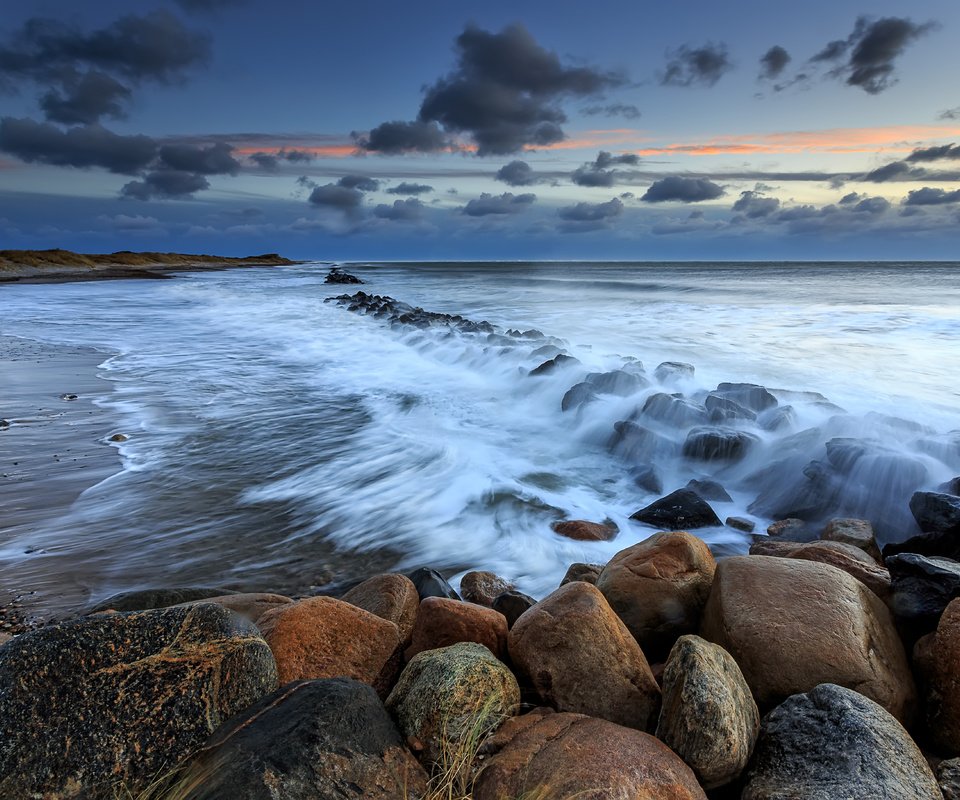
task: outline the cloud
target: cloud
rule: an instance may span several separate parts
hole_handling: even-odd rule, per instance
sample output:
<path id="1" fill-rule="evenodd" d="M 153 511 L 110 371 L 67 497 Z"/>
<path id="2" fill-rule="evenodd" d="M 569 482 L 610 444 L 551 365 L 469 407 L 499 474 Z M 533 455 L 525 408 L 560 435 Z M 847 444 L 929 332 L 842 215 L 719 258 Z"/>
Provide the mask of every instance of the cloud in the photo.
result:
<path id="1" fill-rule="evenodd" d="M 584 165 L 575 170 L 571 175 L 571 180 L 577 185 L 585 187 L 613 187 L 617 181 L 618 172 L 606 168 L 616 165 L 628 165 L 635 166 L 639 164 L 641 158 L 634 154 L 624 154 L 615 156 L 605 151 L 600 151 L 595 161 Z"/>
<path id="2" fill-rule="evenodd" d="M 880 214 L 888 210 L 891 204 L 886 198 L 877 196 L 863 199 L 853 206 L 852 211 L 858 213 Z"/>
<path id="3" fill-rule="evenodd" d="M 640 157 L 631 153 L 622 154 L 615 156 L 608 152 L 604 151 L 600 151 L 593 164 L 594 168 L 599 169 L 604 169 L 611 166 L 622 165 L 637 166 L 640 162 Z"/>
<path id="4" fill-rule="evenodd" d="M 777 198 L 763 197 L 759 191 L 742 191 L 739 199 L 732 206 L 733 211 L 741 214 L 750 219 L 756 219 L 765 217 L 777 211 L 780 206 L 780 202 Z"/>
<path id="5" fill-rule="evenodd" d="M 132 96 L 131 89 L 105 73 L 98 70 L 91 70 L 81 74 L 65 75 L 59 88 L 51 88 L 39 99 L 40 106 L 48 120 L 68 125 L 97 123 L 103 116 L 118 119 L 126 117 L 124 105 Z"/>
<path id="6" fill-rule="evenodd" d="M 119 214 L 111 217 L 107 216 L 101 216 L 100 220 L 118 230 L 127 231 L 157 230 L 160 226 L 159 220 L 152 216 L 132 215 Z"/>
<path id="7" fill-rule="evenodd" d="M 434 188 L 430 185 L 406 182 L 401 183 L 386 190 L 386 194 L 405 195 L 418 195 L 433 192 Z"/>
<path id="8" fill-rule="evenodd" d="M 940 188 L 923 187 L 921 189 L 909 191 L 907 196 L 903 201 L 904 206 L 927 206 L 951 204 L 960 202 L 960 190 L 956 190 L 948 192 Z"/>
<path id="9" fill-rule="evenodd" d="M 581 202 L 558 209 L 558 216 L 562 219 L 569 222 L 592 222 L 605 221 L 621 215 L 624 207 L 620 199 L 614 198 L 609 201 L 600 203 L 593 203 Z"/>
<path id="10" fill-rule="evenodd" d="M 946 145 L 915 149 L 905 160 L 909 162 L 928 162 L 942 160 L 956 160 L 960 159 L 960 147 L 952 143 Z"/>
<path id="11" fill-rule="evenodd" d="M 642 201 L 654 203 L 659 202 L 678 201 L 687 203 L 704 201 L 718 198 L 724 194 L 724 188 L 707 179 L 680 177 L 667 177 L 653 183 L 641 198 Z"/>
<path id="12" fill-rule="evenodd" d="M 160 158 L 163 168 L 181 172 L 188 172 L 204 175 L 236 174 L 240 169 L 240 164 L 232 155 L 233 147 L 224 143 L 217 143 L 205 148 L 186 144 L 177 144 L 163 145 L 160 149 Z"/>
<path id="13" fill-rule="evenodd" d="M 873 170 L 862 177 L 862 181 L 878 183 L 890 181 L 916 180 L 925 176 L 927 172 L 922 168 L 916 167 L 912 167 L 904 161 L 897 161 L 882 166 Z"/>
<path id="14" fill-rule="evenodd" d="M 148 173 L 142 180 L 129 182 L 121 189 L 121 196 L 139 200 L 187 198 L 199 191 L 209 188 L 209 182 L 201 175 L 190 172 L 173 169 L 163 169 Z"/>
<path id="15" fill-rule="evenodd" d="M 724 74 L 734 67 L 729 59 L 726 45 L 722 43 L 716 44 L 708 43 L 699 47 L 682 46 L 668 53 L 669 60 L 660 79 L 661 85 L 688 87 L 696 85 L 714 86 Z"/>
<path id="16" fill-rule="evenodd" d="M 843 196 L 839 201 L 839 205 L 848 205 L 857 203 L 865 197 L 857 192 L 852 192 Z"/>
<path id="17" fill-rule="evenodd" d="M 616 103 L 611 104 L 587 106 L 581 109 L 581 113 L 587 116 L 598 116 L 613 117 L 618 116 L 625 119 L 634 120 L 641 117 L 641 113 L 638 107 L 632 104 Z"/>
<path id="18" fill-rule="evenodd" d="M 770 48 L 760 59 L 761 69 L 759 78 L 767 80 L 773 80 L 779 77 L 791 60 L 789 53 L 782 46 L 776 45 Z"/>
<path id="19" fill-rule="evenodd" d="M 873 20 L 861 15 L 856 21 L 853 32 L 844 40 L 833 40 L 810 60 L 817 62 L 836 62 L 846 58 L 846 63 L 839 65 L 831 71 L 830 76 L 844 78 L 848 85 L 858 87 L 870 94 L 879 94 L 897 82 L 895 74 L 895 62 L 908 46 L 937 27 L 935 22 L 918 24 L 907 18 L 887 17 Z"/>
<path id="20" fill-rule="evenodd" d="M 536 195 L 531 193 L 515 195 L 508 192 L 500 195 L 492 195 L 488 193 L 482 193 L 479 198 L 472 199 L 460 209 L 463 214 L 473 217 L 479 217 L 491 215 L 504 215 L 520 213 L 536 201 Z"/>
<path id="21" fill-rule="evenodd" d="M 410 198 L 403 200 L 395 200 L 392 205 L 384 204 L 377 205 L 374 209 L 374 216 L 381 219 L 403 222 L 410 222 L 422 219 L 425 206 L 421 201 L 415 198 Z"/>
<path id="22" fill-rule="evenodd" d="M 314 186 L 307 201 L 313 206 L 341 211 L 347 214 L 352 214 L 358 211 L 363 201 L 363 192 L 355 188 L 351 188 L 330 183 L 322 186 Z"/>
<path id="23" fill-rule="evenodd" d="M 525 186 L 532 185 L 538 182 L 538 178 L 528 163 L 520 160 L 514 160 L 500 168 L 495 175 L 495 179 L 513 186 Z"/>
<path id="24" fill-rule="evenodd" d="M 559 104 L 560 100 L 569 97 L 591 97 L 625 82 L 622 76 L 588 67 L 563 65 L 556 54 L 541 47 L 521 24 L 513 24 L 494 34 L 469 24 L 456 40 L 457 63 L 452 71 L 427 87 L 416 122 L 387 122 L 373 129 L 367 137 L 356 138 L 361 149 L 389 153 L 435 151 L 449 147 L 449 137 L 463 135 L 473 140 L 479 156 L 511 154 L 529 146 L 546 146 L 563 140 L 565 136 L 561 126 L 567 119 Z"/>
<path id="25" fill-rule="evenodd" d="M 375 191 L 379 188 L 381 182 L 368 176 L 351 174 L 342 177 L 337 181 L 337 186 L 352 189 L 356 189 L 362 192 Z"/>
<path id="26" fill-rule="evenodd" d="M 938 115 L 938 119 L 943 120 L 956 120 L 960 119 L 960 106 L 944 110 Z"/>
<path id="27" fill-rule="evenodd" d="M 291 163 L 308 163 L 312 161 L 313 157 L 311 153 L 299 150 L 294 150 L 281 149 L 273 153 L 260 151 L 249 154 L 247 157 L 261 168 L 269 171 L 273 171 L 279 168 L 280 162 L 285 161 Z"/>
<path id="28" fill-rule="evenodd" d="M 158 150 L 157 144 L 152 138 L 142 135 L 124 136 L 116 134 L 98 125 L 81 126 L 63 130 L 49 123 L 39 123 L 33 120 L 5 117 L 0 120 L 0 150 L 15 156 L 24 162 L 83 168 L 99 167 L 118 174 L 137 174 L 148 166 L 156 157 Z"/>

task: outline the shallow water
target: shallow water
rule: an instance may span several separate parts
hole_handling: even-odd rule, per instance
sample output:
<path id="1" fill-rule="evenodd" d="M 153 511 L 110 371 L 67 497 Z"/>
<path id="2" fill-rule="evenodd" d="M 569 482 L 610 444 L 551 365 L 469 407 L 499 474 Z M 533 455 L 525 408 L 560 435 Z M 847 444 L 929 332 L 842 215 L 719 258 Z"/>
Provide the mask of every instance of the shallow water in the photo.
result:
<path id="1" fill-rule="evenodd" d="M 913 489 L 934 487 L 960 472 L 960 442 L 944 434 L 960 429 L 960 267 L 952 264 L 389 264 L 349 266 L 368 286 L 325 286 L 325 264 L 189 275 L 168 281 L 122 281 L 1 287 L 0 333 L 111 350 L 100 370 L 116 389 L 100 401 L 114 410 L 129 441 L 120 445 L 124 470 L 85 492 L 68 514 L 0 533 L 0 570 L 37 582 L 68 571 L 91 599 L 138 586 L 210 584 L 301 593 L 389 568 L 428 564 L 452 570 L 492 568 L 538 596 L 553 588 L 571 561 L 600 561 L 654 531 L 628 518 L 659 495 L 636 486 L 630 470 L 654 462 L 667 493 L 694 478 L 715 478 L 729 491 L 733 501 L 712 503 L 719 516 L 750 516 L 761 531 L 772 517 L 809 505 L 812 483 L 834 512 L 873 517 L 888 539 L 912 529 L 906 503 Z M 679 453 L 690 427 L 637 412 L 654 392 L 680 393 L 697 403 L 722 380 L 769 386 L 793 414 L 783 428 L 766 431 L 761 420 L 727 423 L 757 438 L 742 461 L 694 460 Z M 428 309 L 491 322 L 499 331 L 537 329 L 582 363 L 543 377 L 525 374 L 545 359 L 531 352 L 547 340 L 504 342 L 436 327 L 423 331 L 352 312 L 324 299 L 359 288 Z M 642 360 L 649 385 L 627 396 L 604 394 L 578 409 L 561 412 L 561 398 L 584 374 L 623 367 L 625 356 Z M 550 523 L 564 517 L 614 521 L 621 533 L 610 543 L 574 543 L 552 533 Z M 658 436 L 655 452 L 615 440 L 613 424 L 632 417 Z M 652 374 L 661 361 L 689 362 L 696 375 L 662 385 Z M 740 533 L 718 527 L 700 533 L 726 552 L 747 546 Z"/>

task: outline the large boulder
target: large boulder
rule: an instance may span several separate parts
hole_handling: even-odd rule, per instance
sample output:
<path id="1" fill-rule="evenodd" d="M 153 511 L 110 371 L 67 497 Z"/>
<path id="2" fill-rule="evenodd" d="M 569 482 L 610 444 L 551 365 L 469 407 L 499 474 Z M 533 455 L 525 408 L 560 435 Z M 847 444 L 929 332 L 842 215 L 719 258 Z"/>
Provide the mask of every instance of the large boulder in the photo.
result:
<path id="1" fill-rule="evenodd" d="M 705 800 L 706 796 L 689 767 L 665 745 L 650 735 L 603 720 L 572 713 L 546 714 L 536 712 L 509 720 L 492 739 L 488 748 L 494 752 L 476 781 L 473 796 L 475 800 L 503 800 L 507 798 L 541 798 L 547 800 L 578 798 L 589 800 Z"/>
<path id="2" fill-rule="evenodd" d="M 879 705 L 855 691 L 831 684 L 822 684 L 807 693 L 792 696 L 770 713 L 764 720 L 741 800 L 785 800 L 789 798 L 808 800 L 837 800 L 841 798 L 907 800 L 942 800 L 942 794 L 926 760 L 903 726 Z"/>
<path id="3" fill-rule="evenodd" d="M 762 386 L 748 383 L 725 383 L 719 384 L 714 394 L 735 402 L 755 412 L 762 412 L 778 406 L 778 402 L 775 396 Z"/>
<path id="4" fill-rule="evenodd" d="M 405 652 L 408 661 L 422 651 L 440 648 L 461 642 L 474 642 L 484 645 L 497 657 L 505 656 L 508 625 L 504 615 L 487 607 L 446 598 L 430 597 L 421 601 L 420 607 L 410 646 Z"/>
<path id="5" fill-rule="evenodd" d="M 595 585 L 605 565 L 599 564 L 573 563 L 568 568 L 560 584 L 562 586 L 575 581 L 581 581 Z"/>
<path id="6" fill-rule="evenodd" d="M 743 459 L 749 451 L 759 440 L 755 435 L 740 430 L 725 428 L 695 428 L 689 432 L 683 444 L 682 453 L 684 457 L 697 460 L 734 462 Z"/>
<path id="7" fill-rule="evenodd" d="M 640 412 L 642 416 L 655 420 L 669 426 L 679 428 L 685 428 L 695 425 L 703 425 L 707 420 L 707 412 L 703 407 L 686 399 L 663 393 L 656 393 L 647 398 Z"/>
<path id="8" fill-rule="evenodd" d="M 505 592 L 515 589 L 514 585 L 492 572 L 486 571 L 469 571 L 460 580 L 460 593 L 464 600 L 468 602 L 488 607 L 492 607 L 494 599 Z"/>
<path id="9" fill-rule="evenodd" d="M 185 800 L 343 800 L 355 799 L 388 800 L 404 797 L 420 797 L 426 792 L 427 774 L 406 747 L 392 720 L 371 686 L 346 678 L 292 682 L 245 711 L 219 729 L 187 770 L 187 783 L 194 787 L 184 795 Z"/>
<path id="10" fill-rule="evenodd" d="M 401 641 L 408 645 L 418 612 L 420 600 L 416 586 L 406 575 L 393 573 L 386 573 L 369 578 L 346 592 L 340 599 L 397 625 Z"/>
<path id="11" fill-rule="evenodd" d="M 394 716 L 406 740 L 420 750 L 426 764 L 450 762 L 470 739 L 479 740 L 497 728 L 507 717 L 516 712 L 520 702 L 520 690 L 513 673 L 484 646 L 471 642 L 462 642 L 448 647 L 423 652 L 414 657 L 406 667 L 386 702 L 387 708 Z"/>
<path id="12" fill-rule="evenodd" d="M 814 542 L 797 544 L 788 557 L 828 564 L 842 570 L 863 583 L 880 598 L 885 601 L 891 596 L 891 577 L 888 571 L 882 567 L 868 554 L 856 546 L 834 541 L 816 541 Z"/>
<path id="13" fill-rule="evenodd" d="M 665 656 L 678 636 L 698 630 L 703 608 L 710 591 L 716 567 L 716 563 L 707 545 L 698 537 L 683 531 L 659 533 L 616 554 L 603 569 L 596 585 L 649 658 L 659 659 Z"/>
<path id="14" fill-rule="evenodd" d="M 269 611 L 259 620 L 258 625 L 275 656 L 281 684 L 296 680 L 309 680 L 323 678 L 348 677 L 373 685 L 382 696 L 386 695 L 400 667 L 400 637 L 397 625 L 349 603 L 327 597 L 313 597 Z"/>
<path id="15" fill-rule="evenodd" d="M 524 614 L 513 626 L 508 637 L 510 655 L 514 663 L 529 679 L 539 696 L 548 704 L 561 711 L 572 711 L 598 717 L 641 730 L 648 730 L 655 721 L 659 703 L 659 690 L 648 663 L 638 644 L 596 587 L 582 582 L 572 582 L 556 590 Z"/>
<path id="16" fill-rule="evenodd" d="M 943 794 L 944 800 L 960 800 L 960 758 L 955 758 L 943 761 L 937 766 L 936 776 Z"/>
<path id="17" fill-rule="evenodd" d="M 916 689 L 888 607 L 859 581 L 833 566 L 808 561 L 762 556 L 735 556 L 720 561 L 704 614 L 701 635 L 725 648 L 736 660 L 761 709 L 770 708 L 791 695 L 807 691 L 824 682 L 852 688 L 878 702 L 900 720 L 909 720 L 916 706 Z"/>
<path id="18" fill-rule="evenodd" d="M 200 746 L 222 722 L 277 688 L 277 672 L 272 654 L 252 623 L 215 604 L 87 617 L 20 635 L 0 648 L 0 796 L 7 798 L 112 798 L 116 782 L 121 782 L 133 792 Z"/>
<path id="19" fill-rule="evenodd" d="M 458 594 L 441 574 L 432 568 L 422 567 L 411 572 L 408 576 L 415 586 L 421 600 L 430 597 L 443 597 L 453 599 L 460 599 Z"/>
<path id="20" fill-rule="evenodd" d="M 821 534 L 821 540 L 838 542 L 855 546 L 866 552 L 876 560 L 880 559 L 880 552 L 876 543 L 874 530 L 872 525 L 868 520 L 852 518 L 836 518 L 828 521 Z"/>
<path id="21" fill-rule="evenodd" d="M 954 756 L 960 755 L 960 599 L 950 602 L 939 622 L 935 634 L 921 639 L 915 651 L 915 663 L 926 695 L 925 701 L 927 729 L 932 741 L 945 755 Z"/>
<path id="22" fill-rule="evenodd" d="M 695 373 L 695 369 L 693 365 L 685 362 L 678 362 L 668 361 L 660 363 L 655 369 L 654 374 L 655 378 L 662 383 L 668 383 L 683 379 L 691 379 Z"/>
<path id="23" fill-rule="evenodd" d="M 960 497 L 950 494 L 931 492 L 915 492 L 911 498 L 910 503 L 910 509 L 922 532 L 927 533 L 932 532 L 960 536 Z"/>
<path id="24" fill-rule="evenodd" d="M 663 700 L 656 736 L 681 757 L 693 770 L 704 788 L 711 789 L 727 784 L 736 779 L 746 767 L 753 751 L 760 724 L 758 709 L 740 670 L 733 658 L 723 649 L 696 636 L 682 636 L 671 651 L 663 673 Z"/>
<path id="25" fill-rule="evenodd" d="M 534 598 L 516 590 L 510 590 L 496 597 L 493 602 L 492 608 L 503 615 L 507 621 L 508 627 L 512 627 L 518 618 L 537 602 Z"/>
<path id="26" fill-rule="evenodd" d="M 888 557 L 885 562 L 890 573 L 892 586 L 891 607 L 908 641 L 913 641 L 920 636 L 934 630 L 945 608 L 956 598 L 960 597 L 960 563 L 949 558 L 930 557 L 909 553 L 904 553 Z"/>
<path id="27" fill-rule="evenodd" d="M 642 375 L 635 372 L 619 369 L 601 373 L 588 373 L 584 381 L 600 393 L 622 396 L 629 396 L 649 386 L 649 381 Z"/>
<path id="28" fill-rule="evenodd" d="M 712 508 L 696 493 L 688 489 L 679 489 L 632 514 L 631 519 L 663 529 L 676 530 L 689 530 L 714 526 L 721 526 L 721 522 Z"/>

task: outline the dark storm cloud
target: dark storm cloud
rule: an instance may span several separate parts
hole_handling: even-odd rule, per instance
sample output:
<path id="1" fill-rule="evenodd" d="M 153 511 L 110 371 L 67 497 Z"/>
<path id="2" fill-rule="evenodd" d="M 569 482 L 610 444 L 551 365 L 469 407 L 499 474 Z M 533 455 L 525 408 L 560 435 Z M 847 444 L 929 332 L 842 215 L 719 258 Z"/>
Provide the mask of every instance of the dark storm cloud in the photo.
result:
<path id="1" fill-rule="evenodd" d="M 319 208 L 326 208 L 345 212 L 349 214 L 357 211 L 361 206 L 363 199 L 363 193 L 359 190 L 330 183 L 325 185 L 314 187 L 308 199 L 309 204 Z"/>
<path id="2" fill-rule="evenodd" d="M 249 159 L 263 169 L 271 171 L 278 169 L 280 161 L 277 155 L 264 152 L 257 152 L 249 155 Z"/>
<path id="3" fill-rule="evenodd" d="M 628 153 L 615 156 L 608 152 L 604 151 L 600 151 L 596 159 L 593 163 L 594 168 L 599 169 L 604 169 L 611 166 L 622 165 L 635 166 L 640 163 L 640 159 L 637 155 Z"/>
<path id="4" fill-rule="evenodd" d="M 292 164 L 307 163 L 313 160 L 313 156 L 309 153 L 304 151 L 282 149 L 275 153 L 261 152 L 256 152 L 249 155 L 248 158 L 263 169 L 270 171 L 278 170 L 282 162 L 288 162 Z"/>
<path id="5" fill-rule="evenodd" d="M 935 22 L 918 24 L 907 18 L 888 17 L 874 20 L 862 16 L 857 19 L 853 32 L 844 40 L 833 40 L 810 60 L 817 62 L 837 62 L 845 58 L 845 63 L 838 65 L 830 74 L 835 77 L 843 77 L 848 85 L 858 87 L 871 94 L 878 94 L 896 83 L 895 62 L 910 44 L 937 27 Z"/>
<path id="6" fill-rule="evenodd" d="M 232 155 L 233 147 L 224 143 L 217 143 L 207 147 L 201 147 L 183 144 L 175 144 L 163 145 L 160 149 L 160 157 L 163 167 L 180 172 L 188 172 L 205 175 L 236 174 L 240 169 L 240 164 Z"/>
<path id="7" fill-rule="evenodd" d="M 593 105 L 581 109 L 581 113 L 587 116 L 621 117 L 625 119 L 633 120 L 641 117 L 641 113 L 638 107 L 632 104 L 616 103 L 604 105 Z"/>
<path id="8" fill-rule="evenodd" d="M 641 200 L 652 203 L 661 202 L 676 201 L 688 203 L 705 201 L 717 198 L 724 194 L 724 189 L 710 180 L 706 179 L 683 177 L 668 177 L 657 181 L 648 188 Z"/>
<path id="9" fill-rule="evenodd" d="M 669 60 L 660 80 L 662 85 L 689 87 L 696 85 L 714 86 L 724 74 L 734 67 L 730 61 L 726 45 L 722 43 L 716 44 L 708 43 L 699 47 L 692 47 L 685 45 L 668 53 Z"/>
<path id="10" fill-rule="evenodd" d="M 558 209 L 558 216 L 563 220 L 570 222 L 596 222 L 609 220 L 622 214 L 624 206 L 620 199 L 614 198 L 609 201 L 601 203 L 593 203 L 581 202 Z"/>
<path id="11" fill-rule="evenodd" d="M 583 165 L 571 174 L 571 179 L 574 184 L 585 187 L 611 187 L 615 185 L 622 174 L 607 168 L 617 165 L 626 165 L 635 166 L 639 164 L 640 160 L 636 154 L 624 154 L 615 156 L 605 151 L 600 151 L 595 161 Z"/>
<path id="12" fill-rule="evenodd" d="M 905 160 L 909 162 L 929 162 L 941 160 L 956 160 L 960 159 L 960 147 L 952 143 L 946 145 L 915 149 Z"/>
<path id="13" fill-rule="evenodd" d="M 763 197 L 758 191 L 743 191 L 732 207 L 733 211 L 741 214 L 751 219 L 756 219 L 768 216 L 779 210 L 780 202 L 777 198 Z"/>
<path id="14" fill-rule="evenodd" d="M 565 136 L 561 126 L 567 119 L 558 102 L 565 97 L 589 97 L 625 82 L 622 76 L 586 67 L 564 66 L 556 54 L 541 47 L 523 26 L 515 24 L 493 34 L 470 24 L 456 40 L 457 64 L 451 72 L 426 88 L 416 122 L 389 122 L 374 128 L 366 138 L 358 137 L 358 144 L 363 150 L 385 152 L 434 151 L 449 146 L 449 136 L 466 135 L 477 145 L 477 155 L 501 155 L 517 152 L 527 146 L 545 146 L 562 140 Z"/>
<path id="15" fill-rule="evenodd" d="M 760 59 L 761 70 L 759 78 L 767 80 L 773 80 L 779 77 L 791 60 L 789 53 L 782 46 L 776 45 L 768 50 Z"/>
<path id="16" fill-rule="evenodd" d="M 392 205 L 380 204 L 375 207 L 373 212 L 375 217 L 388 220 L 402 222 L 413 222 L 422 219 L 425 206 L 416 197 L 403 200 L 395 200 Z"/>
<path id="17" fill-rule="evenodd" d="M 402 182 L 396 186 L 386 189 L 386 194 L 405 195 L 416 195 L 429 193 L 435 191 L 431 185 L 406 182 Z"/>
<path id="18" fill-rule="evenodd" d="M 868 182 L 873 182 L 878 183 L 890 181 L 894 181 L 915 180 L 924 178 L 927 173 L 923 168 L 916 167 L 912 167 L 904 161 L 896 161 L 875 169 L 863 176 L 861 180 Z"/>
<path id="19" fill-rule="evenodd" d="M 362 192 L 375 191 L 381 186 L 379 181 L 368 176 L 351 174 L 342 176 L 337 182 L 338 186 L 350 189 L 356 189 Z"/>
<path id="20" fill-rule="evenodd" d="M 173 169 L 162 169 L 147 174 L 142 180 L 131 182 L 125 185 L 121 191 L 122 196 L 140 200 L 185 198 L 191 196 L 196 192 L 209 188 L 209 182 L 201 175 L 190 172 Z"/>
<path id="21" fill-rule="evenodd" d="M 136 174 L 146 168 L 156 157 L 158 150 L 156 142 L 148 136 L 120 136 L 98 125 L 75 127 L 63 130 L 49 123 L 39 123 L 31 119 L 0 118 L 0 150 L 16 157 L 25 162 L 82 168 L 99 167 L 118 174 Z"/>
<path id="22" fill-rule="evenodd" d="M 519 160 L 515 160 L 500 168 L 495 175 L 495 179 L 513 186 L 526 186 L 536 184 L 539 179 L 527 162 Z"/>
<path id="23" fill-rule="evenodd" d="M 862 213 L 879 214 L 888 210 L 891 204 L 887 199 L 878 196 L 876 197 L 870 197 L 860 200 L 857 204 L 853 206 L 852 211 L 856 213 Z"/>
<path id="24" fill-rule="evenodd" d="M 461 212 L 467 216 L 478 217 L 493 215 L 504 215 L 520 213 L 536 201 L 536 195 L 531 193 L 515 195 L 509 192 L 499 195 L 492 195 L 488 193 L 482 193 L 479 198 L 471 199 L 466 205 L 461 208 Z"/>
<path id="25" fill-rule="evenodd" d="M 960 190 L 956 190 L 948 192 L 940 188 L 923 187 L 921 189 L 910 191 L 907 196 L 903 201 L 904 206 L 927 206 L 951 204 L 960 202 Z"/>
<path id="26" fill-rule="evenodd" d="M 452 142 L 435 122 L 413 121 L 414 122 L 392 121 L 383 123 L 371 130 L 366 137 L 353 132 L 352 136 L 361 150 L 386 154 L 399 154 L 415 152 L 428 153 L 450 148 Z"/>
<path id="27" fill-rule="evenodd" d="M 68 125 L 96 123 L 104 116 L 117 119 L 125 117 L 124 105 L 132 96 L 132 90 L 106 73 L 96 70 L 91 70 L 75 77 L 65 76 L 59 88 L 52 88 L 39 99 L 40 106 L 48 120 Z"/>

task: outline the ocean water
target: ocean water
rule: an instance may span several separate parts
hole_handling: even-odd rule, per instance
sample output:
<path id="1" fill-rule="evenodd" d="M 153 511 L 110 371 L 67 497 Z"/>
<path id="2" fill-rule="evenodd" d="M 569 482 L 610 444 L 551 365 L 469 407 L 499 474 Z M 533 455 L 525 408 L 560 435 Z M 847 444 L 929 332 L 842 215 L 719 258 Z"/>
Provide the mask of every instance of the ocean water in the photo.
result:
<path id="1" fill-rule="evenodd" d="M 327 262 L 299 266 L 183 275 L 175 279 L 0 286 L 0 334 L 103 349 L 100 373 L 115 389 L 97 400 L 115 412 L 115 432 L 125 432 L 121 471 L 86 491 L 66 514 L 0 533 L 0 573 L 39 585 L 60 582 L 92 602 L 120 590 L 154 586 L 215 585 L 286 592 L 312 592 L 379 571 L 431 565 L 455 574 L 472 568 L 495 570 L 536 596 L 550 592 L 573 561 L 599 562 L 656 531 L 630 519 L 631 513 L 695 478 L 719 481 L 731 500 L 711 502 L 721 520 L 733 514 L 753 519 L 761 532 L 772 519 L 799 514 L 815 526 L 831 516 L 866 516 L 888 541 L 914 532 L 907 504 L 914 490 L 935 487 L 960 472 L 960 264 L 705 264 L 497 263 L 343 265 L 366 282 L 364 287 L 325 285 Z M 478 332 L 446 324 L 416 327 L 325 300 L 361 289 L 425 309 L 491 323 Z M 755 418 L 708 419 L 702 405 L 721 382 L 762 384 L 778 402 Z M 589 402 L 561 410 L 565 393 L 589 375 L 617 370 L 636 376 L 616 393 L 593 391 Z M 563 518 L 613 522 L 620 532 L 612 542 L 575 542 L 554 534 L 550 524 Z M 687 443 L 692 430 L 718 426 L 745 444 L 736 457 L 717 459 Z M 743 534 L 721 526 L 698 531 L 720 554 L 746 550 Z M 578 360 L 548 375 L 528 373 L 560 350 Z M 661 361 L 689 363 L 694 374 L 655 375 Z M 653 468 L 662 490 L 637 485 L 637 475 Z"/>

